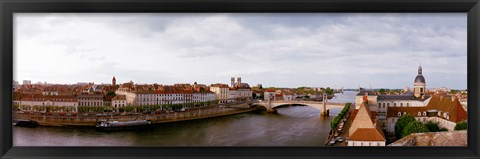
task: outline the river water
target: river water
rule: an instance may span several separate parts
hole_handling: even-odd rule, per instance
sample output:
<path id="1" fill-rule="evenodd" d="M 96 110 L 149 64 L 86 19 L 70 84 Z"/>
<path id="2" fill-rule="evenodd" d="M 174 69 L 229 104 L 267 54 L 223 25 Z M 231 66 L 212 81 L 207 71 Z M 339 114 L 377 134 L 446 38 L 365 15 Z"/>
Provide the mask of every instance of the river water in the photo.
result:
<path id="1" fill-rule="evenodd" d="M 330 109 L 330 117 L 320 117 L 320 111 L 312 107 L 304 106 L 293 106 L 278 109 L 276 114 L 264 112 L 254 112 L 206 119 L 178 122 L 157 124 L 154 129 L 150 130 L 125 131 L 113 132 L 97 132 L 95 128 L 85 127 L 39 127 L 35 128 L 13 127 L 13 142 L 14 146 L 150 146 L 154 147 L 169 146 L 324 146 L 326 138 L 330 129 L 330 121 L 342 108 L 338 108 Z M 347 91 L 342 94 L 336 94 L 334 98 L 329 101 L 333 102 L 354 102 L 356 92 Z"/>

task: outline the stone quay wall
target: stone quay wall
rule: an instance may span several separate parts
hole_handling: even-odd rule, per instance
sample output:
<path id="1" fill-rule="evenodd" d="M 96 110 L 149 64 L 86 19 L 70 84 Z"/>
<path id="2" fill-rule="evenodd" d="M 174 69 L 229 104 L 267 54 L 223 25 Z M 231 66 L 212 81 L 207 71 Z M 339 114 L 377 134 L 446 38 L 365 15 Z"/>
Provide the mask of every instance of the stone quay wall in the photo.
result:
<path id="1" fill-rule="evenodd" d="M 43 115 L 21 114 L 15 114 L 13 115 L 15 119 L 20 119 L 33 120 L 37 121 L 40 125 L 45 126 L 95 126 L 96 122 L 101 121 L 121 121 L 144 120 L 150 120 L 154 123 L 160 123 L 193 120 L 214 117 L 244 113 L 254 111 L 258 108 L 250 108 L 247 103 L 238 105 L 227 107 L 220 107 L 201 109 L 193 110 L 195 111 L 176 112 L 157 114 L 141 114 L 135 115 L 103 116 L 84 116 L 80 115 L 70 116 L 55 116 Z"/>

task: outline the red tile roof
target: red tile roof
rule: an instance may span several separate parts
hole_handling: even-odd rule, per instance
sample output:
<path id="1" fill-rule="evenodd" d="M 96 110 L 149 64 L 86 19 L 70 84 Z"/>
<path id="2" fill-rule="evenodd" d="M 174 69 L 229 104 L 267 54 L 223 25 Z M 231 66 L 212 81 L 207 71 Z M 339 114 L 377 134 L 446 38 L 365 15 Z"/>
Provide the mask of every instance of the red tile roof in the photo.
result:
<path id="1" fill-rule="evenodd" d="M 118 95 L 113 98 L 111 99 L 114 100 L 126 100 L 126 95 Z"/>
<path id="2" fill-rule="evenodd" d="M 401 113 L 405 112 L 415 117 L 419 116 L 418 115 L 418 112 L 421 112 L 420 116 L 423 116 L 423 112 L 427 112 L 429 110 L 435 110 L 443 112 L 448 112 L 449 114 L 449 119 L 444 118 L 443 115 L 439 116 L 438 117 L 455 122 L 460 122 L 466 120 L 467 120 L 468 116 L 466 111 L 463 108 L 458 100 L 458 98 L 454 98 L 454 101 L 452 101 L 452 96 L 445 96 L 433 95 L 426 107 L 389 107 L 387 113 L 387 117 L 398 117 L 398 112 L 402 112 Z"/>
<path id="3" fill-rule="evenodd" d="M 385 137 L 375 128 L 358 128 L 353 134 L 349 136 L 349 140 L 352 141 L 386 141 Z"/>

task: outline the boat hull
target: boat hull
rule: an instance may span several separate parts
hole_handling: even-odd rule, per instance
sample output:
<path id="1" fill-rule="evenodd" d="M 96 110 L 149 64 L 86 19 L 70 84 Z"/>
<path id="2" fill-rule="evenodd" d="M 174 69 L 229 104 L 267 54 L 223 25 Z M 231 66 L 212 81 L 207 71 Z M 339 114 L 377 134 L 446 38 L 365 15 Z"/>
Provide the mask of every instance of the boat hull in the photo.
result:
<path id="1" fill-rule="evenodd" d="M 131 130 L 148 129 L 153 128 L 153 123 L 152 125 L 150 121 L 140 122 L 142 121 L 134 123 L 124 122 L 101 122 L 97 123 L 96 128 L 97 131 L 114 131 L 127 130 Z"/>
<path id="2" fill-rule="evenodd" d="M 38 126 L 39 124 L 38 122 L 31 120 L 22 120 L 18 121 L 14 121 L 13 125 L 21 127 L 27 127 L 34 128 Z"/>

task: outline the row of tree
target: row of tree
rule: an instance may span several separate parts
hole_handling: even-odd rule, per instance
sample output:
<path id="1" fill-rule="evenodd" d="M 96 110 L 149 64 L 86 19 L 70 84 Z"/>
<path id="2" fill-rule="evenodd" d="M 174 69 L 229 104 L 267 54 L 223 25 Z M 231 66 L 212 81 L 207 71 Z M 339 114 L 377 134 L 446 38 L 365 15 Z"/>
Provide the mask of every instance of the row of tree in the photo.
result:
<path id="1" fill-rule="evenodd" d="M 344 107 L 340 113 L 331 121 L 331 128 L 334 129 L 335 129 L 346 114 L 350 108 L 350 107 L 352 103 L 346 103 Z"/>
<path id="2" fill-rule="evenodd" d="M 399 139 L 409 135 L 412 133 L 431 132 L 449 131 L 448 130 L 447 128 L 440 128 L 438 123 L 430 121 L 428 123 L 424 124 L 416 120 L 415 119 L 412 115 L 408 114 L 401 116 L 398 120 L 395 125 L 395 136 Z M 465 121 L 458 123 L 457 124 L 454 129 L 457 130 L 463 130 L 467 129 L 467 123 L 468 122 Z"/>

